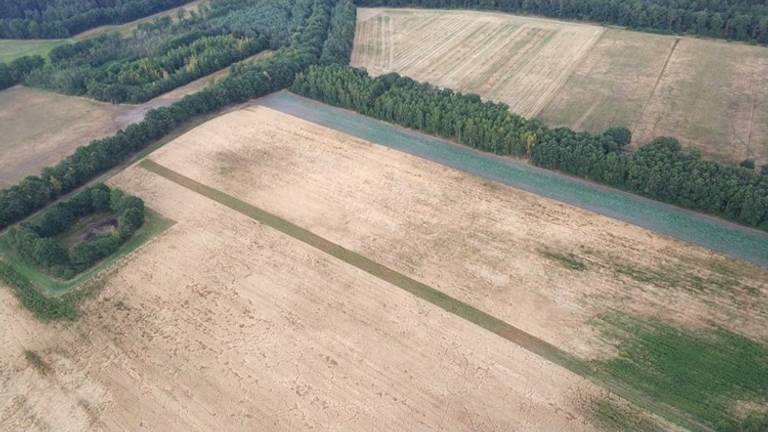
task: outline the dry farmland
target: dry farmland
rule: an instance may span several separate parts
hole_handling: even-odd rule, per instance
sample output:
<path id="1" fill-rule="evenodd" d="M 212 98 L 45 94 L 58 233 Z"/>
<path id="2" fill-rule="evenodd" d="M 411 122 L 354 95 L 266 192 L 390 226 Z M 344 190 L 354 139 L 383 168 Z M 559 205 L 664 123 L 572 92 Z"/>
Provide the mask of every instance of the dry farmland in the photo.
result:
<path id="1" fill-rule="evenodd" d="M 109 182 L 144 199 L 148 206 L 177 224 L 127 257 L 121 266 L 101 279 L 101 289 L 84 301 L 81 320 L 67 325 L 42 325 L 20 308 L 7 289 L 0 290 L 0 344 L 0 428 L 8 430 L 335 430 L 478 430 L 606 430 L 594 406 L 606 407 L 607 390 L 562 367 L 520 347 L 512 337 L 502 337 L 391 284 L 352 263 L 298 241 L 289 228 L 272 229 L 281 222 L 259 223 L 246 206 L 255 206 L 492 315 L 582 360 L 605 365 L 617 356 L 616 339 L 602 331 L 616 321 L 600 319 L 613 311 L 659 320 L 689 333 L 718 327 L 767 344 L 768 272 L 616 221 L 497 184 L 256 105 L 212 119 L 149 155 L 152 164 L 188 179 L 186 183 L 141 164 L 121 172 Z M 632 414 L 637 430 L 677 430 L 663 421 L 612 395 L 611 406 Z M 760 406 L 761 401 L 729 399 L 715 400 L 738 417 L 743 407 Z M 188 186 L 190 181 L 207 186 L 210 190 Z"/>
<path id="2" fill-rule="evenodd" d="M 508 103 L 513 111 L 526 116 L 539 116 L 551 125 L 598 132 L 610 126 L 627 126 L 635 132 L 635 146 L 644 143 L 655 136 L 668 135 L 677 137 L 687 146 L 700 149 L 705 156 L 731 162 L 752 158 L 760 164 L 768 162 L 768 107 L 765 103 L 768 89 L 763 78 L 768 72 L 768 49 L 734 43 L 662 36 L 567 22 L 482 12 L 393 9 L 360 9 L 352 63 L 376 74 L 393 71 L 441 86 L 473 92 L 489 99 Z"/>

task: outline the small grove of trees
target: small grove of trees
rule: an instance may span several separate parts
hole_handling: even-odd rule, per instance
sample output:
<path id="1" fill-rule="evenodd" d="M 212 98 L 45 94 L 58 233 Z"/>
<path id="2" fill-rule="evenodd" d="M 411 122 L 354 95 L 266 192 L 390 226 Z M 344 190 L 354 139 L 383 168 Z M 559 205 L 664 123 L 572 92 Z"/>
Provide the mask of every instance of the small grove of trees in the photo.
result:
<path id="1" fill-rule="evenodd" d="M 550 129 L 537 120 L 527 120 L 510 112 L 507 105 L 482 101 L 479 96 L 442 89 L 394 74 L 371 78 L 365 71 L 336 65 L 313 67 L 298 76 L 291 88 L 296 93 L 359 112 L 379 119 L 444 137 L 484 151 L 527 158 L 538 166 L 558 170 L 687 208 L 721 216 L 745 224 L 768 230 L 768 178 L 750 169 L 703 160 L 696 152 L 685 152 L 674 138 L 658 138 L 636 151 L 624 151 L 631 138 L 631 132 L 624 128 L 612 128 L 601 134 L 579 133 L 566 128 Z"/>
<path id="2" fill-rule="evenodd" d="M 585 20 L 629 27 L 634 29 L 664 33 L 685 33 L 720 38 L 754 42 L 764 44 L 768 43 L 768 4 L 761 0 L 722 0 L 712 1 L 690 0 L 521 0 L 357 0 L 359 6 L 380 6 L 495 10 L 514 13 L 532 14 L 565 19 Z"/>
<path id="3" fill-rule="evenodd" d="M 9 233 L 10 242 L 21 257 L 58 277 L 68 279 L 88 268 L 100 260 L 112 254 L 144 224 L 144 202 L 137 197 L 125 195 L 120 189 L 111 189 L 103 184 L 97 184 L 78 193 L 72 199 L 57 204 L 30 223 L 11 229 Z M 112 233 L 98 235 L 91 239 L 80 243 L 70 250 L 53 237 L 69 230 L 80 219 L 91 214 L 105 212 L 112 213 L 117 219 L 117 229 Z"/>
<path id="4" fill-rule="evenodd" d="M 266 49 L 269 41 L 262 35 L 252 37 L 223 34 L 208 35 L 201 32 L 192 32 L 168 40 L 153 49 L 153 53 L 132 58 L 133 51 L 146 44 L 137 42 L 137 48 L 131 48 L 131 40 L 124 40 L 116 33 L 54 48 L 50 54 L 50 62 L 32 72 L 26 80 L 27 84 L 68 94 L 85 95 L 101 101 L 139 103 L 150 99 Z"/>
<path id="5" fill-rule="evenodd" d="M 45 168 L 39 176 L 29 176 L 16 185 L 0 191 L 0 229 L 20 221 L 63 195 L 83 185 L 105 171 L 123 162 L 155 140 L 161 137 L 178 125 L 197 115 L 214 111 L 228 104 L 242 102 L 289 86 L 297 74 L 313 64 L 317 64 L 325 51 L 327 59 L 332 55 L 329 46 L 352 46 L 344 43 L 325 43 L 328 38 L 348 37 L 349 33 L 329 33 L 332 16 L 349 8 L 335 8 L 336 2 L 332 0 L 315 0 L 310 15 L 304 20 L 300 31 L 295 33 L 289 46 L 277 50 L 272 57 L 236 68 L 226 79 L 201 91 L 187 96 L 170 106 L 151 110 L 141 122 L 132 124 L 110 137 L 94 140 L 86 146 L 79 147 L 76 151 L 55 166 Z"/>
<path id="6" fill-rule="evenodd" d="M 9 63 L 0 63 L 0 90 L 7 88 L 22 82 L 33 70 L 42 66 L 45 61 L 41 56 L 26 56 L 15 59 Z"/>

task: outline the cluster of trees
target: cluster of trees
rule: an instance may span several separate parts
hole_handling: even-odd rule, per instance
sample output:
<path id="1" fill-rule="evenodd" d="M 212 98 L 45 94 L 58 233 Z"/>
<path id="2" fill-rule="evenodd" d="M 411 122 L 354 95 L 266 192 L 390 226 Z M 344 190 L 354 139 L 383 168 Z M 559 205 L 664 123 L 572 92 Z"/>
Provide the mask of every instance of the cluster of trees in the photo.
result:
<path id="1" fill-rule="evenodd" d="M 22 258 L 44 269 L 55 276 L 68 279 L 88 268 L 100 260 L 112 254 L 144 224 L 144 202 L 136 197 L 127 195 L 118 189 L 111 189 L 103 184 L 97 184 L 78 193 L 72 199 L 57 204 L 33 221 L 10 230 L 9 235 L 10 243 Z M 92 214 L 108 212 L 117 219 L 117 227 L 113 233 L 98 235 L 91 239 L 79 243 L 70 250 L 54 237 L 67 231 L 80 219 Z"/>
<path id="2" fill-rule="evenodd" d="M 629 27 L 634 29 L 666 33 L 685 33 L 768 44 L 768 4 L 762 0 L 553 0 L 357 0 L 359 6 L 380 6 L 498 10 L 506 12 L 541 15 L 555 18 L 585 20 Z"/>
<path id="3" fill-rule="evenodd" d="M 116 32 L 53 48 L 48 63 L 38 66 L 24 78 L 25 84 L 67 94 L 88 96 L 98 100 L 116 103 L 140 103 L 269 48 L 277 49 L 294 43 L 293 36 L 302 32 L 313 9 L 314 0 L 213 0 L 194 12 L 177 14 L 176 19 L 166 16 L 139 25 L 130 36 L 124 37 Z M 333 31 L 340 35 L 328 39 L 338 41 L 328 47 L 330 63 L 342 52 L 350 50 L 354 31 L 354 3 L 343 1 L 344 8 L 334 13 Z M 348 42 L 341 42 L 340 36 L 348 37 Z"/>
<path id="4" fill-rule="evenodd" d="M 23 81 L 34 70 L 42 66 L 45 61 L 41 56 L 25 56 L 16 59 L 7 64 L 5 63 L 0 63 L 0 90 L 13 86 Z"/>
<path id="5" fill-rule="evenodd" d="M 0 0 L 0 38 L 16 39 L 39 38 L 64 38 L 101 25 L 122 23 L 130 21 L 187 3 L 190 0 Z"/>
<path id="6" fill-rule="evenodd" d="M 291 89 L 296 93 L 407 127 L 438 135 L 481 150 L 498 154 L 529 158 L 536 165 L 565 172 L 687 208 L 717 215 L 768 231 L 768 177 L 739 166 L 729 166 L 702 159 L 697 153 L 683 151 L 675 138 L 658 138 L 636 151 L 624 151 L 625 146 L 631 141 L 631 132 L 624 128 L 612 128 L 601 134 L 579 133 L 566 128 L 550 129 L 537 120 L 527 120 L 510 112 L 507 105 L 482 101 L 479 96 L 463 94 L 446 89 L 441 89 L 394 74 L 371 78 L 365 71 L 337 65 L 313 67 L 298 76 Z"/>
<path id="7" fill-rule="evenodd" d="M 323 64 L 349 64 L 351 59 L 351 54 L 353 46 L 356 20 L 356 8 L 354 4 L 351 0 L 342 0 L 337 3 L 334 9 L 330 26 L 329 37 L 326 39 L 320 61 Z"/>
<path id="8" fill-rule="evenodd" d="M 164 32 L 156 36 L 142 32 L 127 40 L 114 33 L 72 44 L 63 45 L 52 50 L 47 64 L 32 71 L 26 79 L 26 84 L 74 95 L 85 95 L 101 101 L 139 103 L 150 99 L 268 48 L 268 38 L 260 34 L 254 37 L 230 34 L 208 34 L 202 31 L 185 31 L 170 39 Z M 137 56 L 136 53 L 149 49 L 147 53 Z"/>
<path id="9" fill-rule="evenodd" d="M 239 103 L 289 86 L 297 74 L 311 65 L 318 63 L 328 39 L 342 36 L 329 33 L 332 16 L 345 10 L 337 8 L 335 0 L 314 0 L 311 13 L 304 21 L 299 31 L 295 32 L 290 45 L 278 50 L 270 58 L 239 67 L 223 81 L 186 97 L 170 106 L 155 109 L 148 112 L 143 121 L 132 124 L 110 137 L 96 140 L 80 148 L 55 166 L 45 168 L 40 175 L 27 177 L 18 184 L 0 191 L 0 229 L 20 221 L 63 195 L 83 185 L 97 176 L 125 161 L 137 152 L 194 116 L 215 111 L 228 104 Z"/>

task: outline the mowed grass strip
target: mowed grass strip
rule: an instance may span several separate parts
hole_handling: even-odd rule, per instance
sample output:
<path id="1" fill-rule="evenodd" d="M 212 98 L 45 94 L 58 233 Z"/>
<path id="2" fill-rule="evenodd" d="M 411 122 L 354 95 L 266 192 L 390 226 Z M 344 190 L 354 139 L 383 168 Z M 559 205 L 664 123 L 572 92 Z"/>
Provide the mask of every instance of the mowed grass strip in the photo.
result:
<path id="1" fill-rule="evenodd" d="M 712 429 L 673 407 L 649 398 L 645 394 L 622 381 L 621 377 L 609 376 L 593 368 L 591 364 L 572 355 L 545 341 L 444 293 L 317 235 L 280 217 L 258 208 L 223 192 L 205 185 L 148 159 L 144 159 L 139 163 L 140 167 L 193 191 L 326 253 L 408 292 L 446 311 L 493 333 L 614 393 L 640 408 L 665 418 L 669 421 L 693 431 L 708 431 Z"/>

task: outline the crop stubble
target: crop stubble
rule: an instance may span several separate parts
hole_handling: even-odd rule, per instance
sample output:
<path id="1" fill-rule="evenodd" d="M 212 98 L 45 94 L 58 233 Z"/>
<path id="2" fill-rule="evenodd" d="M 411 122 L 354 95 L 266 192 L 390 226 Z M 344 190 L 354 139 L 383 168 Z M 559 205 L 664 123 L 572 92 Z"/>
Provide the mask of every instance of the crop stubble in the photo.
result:
<path id="1" fill-rule="evenodd" d="M 768 49 L 738 43 L 649 34 L 591 25 L 490 12 L 360 8 L 352 64 L 367 69 L 374 75 L 393 71 L 440 86 L 476 93 L 485 98 L 509 104 L 512 111 L 527 117 L 538 116 L 552 126 L 564 126 L 597 133 L 613 126 L 625 126 L 635 131 L 633 146 L 643 145 L 656 136 L 675 136 L 687 147 L 699 149 L 705 157 L 732 163 L 754 158 L 759 165 L 768 163 L 768 103 L 768 88 L 763 78 L 768 72 Z"/>

